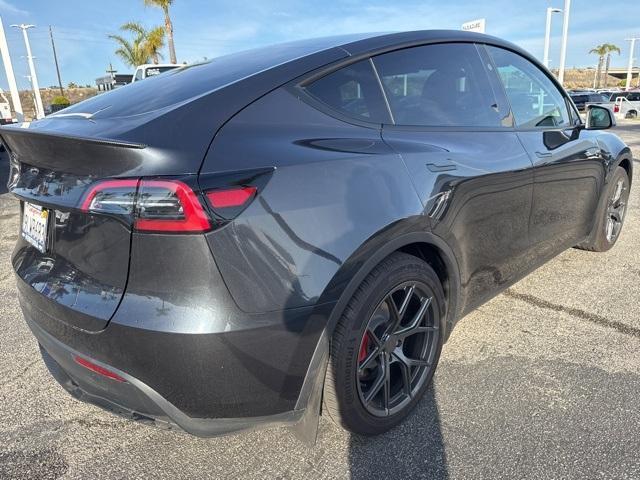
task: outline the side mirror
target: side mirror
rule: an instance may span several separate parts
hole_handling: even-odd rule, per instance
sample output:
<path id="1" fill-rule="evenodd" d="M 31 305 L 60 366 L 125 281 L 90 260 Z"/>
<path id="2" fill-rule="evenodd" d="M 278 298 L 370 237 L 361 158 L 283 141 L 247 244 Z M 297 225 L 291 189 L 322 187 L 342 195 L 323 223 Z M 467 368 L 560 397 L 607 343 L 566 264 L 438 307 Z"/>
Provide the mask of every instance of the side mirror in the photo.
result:
<path id="1" fill-rule="evenodd" d="M 587 109 L 586 130 L 597 130 L 608 129 L 616 125 L 615 117 L 612 111 L 607 107 L 599 105 L 588 105 Z"/>

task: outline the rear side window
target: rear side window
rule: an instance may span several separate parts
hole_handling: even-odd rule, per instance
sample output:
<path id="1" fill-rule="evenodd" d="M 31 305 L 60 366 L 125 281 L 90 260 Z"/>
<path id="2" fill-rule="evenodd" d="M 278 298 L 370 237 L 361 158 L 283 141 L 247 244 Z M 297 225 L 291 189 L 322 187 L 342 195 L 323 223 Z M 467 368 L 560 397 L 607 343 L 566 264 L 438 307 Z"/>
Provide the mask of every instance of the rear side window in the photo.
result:
<path id="1" fill-rule="evenodd" d="M 306 92 L 331 108 L 343 114 L 360 120 L 378 123 L 390 123 L 389 115 L 381 89 L 370 62 L 368 59 L 350 65 L 324 76 L 305 87 Z"/>
<path id="2" fill-rule="evenodd" d="M 492 56 L 496 65 L 498 73 L 510 102 L 516 123 L 519 127 L 528 128 L 538 128 L 561 127 L 570 126 L 570 117 L 564 97 L 561 92 L 543 71 L 526 59 L 517 54 L 501 48 L 490 46 L 486 46 Z"/>
<path id="3" fill-rule="evenodd" d="M 459 43 L 460 44 L 439 44 L 403 49 L 374 57 L 374 62 L 382 81 L 392 112 L 396 124 L 426 126 L 466 126 L 497 127 L 501 126 L 501 116 L 497 110 L 497 104 L 483 65 L 475 45 Z"/>
<path id="4" fill-rule="evenodd" d="M 632 92 L 627 96 L 628 100 L 632 101 L 636 101 L 640 100 L 640 93 L 638 92 Z"/>

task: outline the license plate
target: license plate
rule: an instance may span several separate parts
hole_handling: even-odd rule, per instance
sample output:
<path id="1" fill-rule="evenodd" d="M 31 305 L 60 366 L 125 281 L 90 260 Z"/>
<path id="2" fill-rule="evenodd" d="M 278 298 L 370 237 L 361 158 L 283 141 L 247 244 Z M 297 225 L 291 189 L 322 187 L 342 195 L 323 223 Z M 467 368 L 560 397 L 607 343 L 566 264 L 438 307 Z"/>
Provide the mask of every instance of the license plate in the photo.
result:
<path id="1" fill-rule="evenodd" d="M 24 211 L 22 223 L 22 237 L 28 242 L 40 251 L 44 253 L 47 247 L 48 228 L 47 230 L 49 212 L 41 207 L 27 202 L 24 203 Z"/>

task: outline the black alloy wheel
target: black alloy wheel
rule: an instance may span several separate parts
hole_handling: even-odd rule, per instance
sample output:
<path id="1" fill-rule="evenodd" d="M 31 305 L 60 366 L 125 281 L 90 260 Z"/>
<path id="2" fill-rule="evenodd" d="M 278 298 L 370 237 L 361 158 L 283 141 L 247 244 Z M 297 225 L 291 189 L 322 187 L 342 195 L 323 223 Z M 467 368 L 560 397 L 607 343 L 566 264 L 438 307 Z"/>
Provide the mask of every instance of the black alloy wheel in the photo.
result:
<path id="1" fill-rule="evenodd" d="M 396 252 L 385 259 L 364 279 L 347 304 L 331 338 L 330 358 L 324 385 L 323 409 L 336 423 L 354 433 L 372 435 L 383 433 L 398 424 L 409 415 L 424 394 L 430 383 L 440 356 L 445 332 L 446 300 L 440 279 L 431 266 L 420 258 L 406 253 Z"/>
<path id="2" fill-rule="evenodd" d="M 628 197 L 628 183 L 625 178 L 617 178 L 613 189 L 613 193 L 608 200 L 607 211 L 607 220 L 605 224 L 606 238 L 609 243 L 613 244 L 617 239 L 622 228 Z"/>
<path id="3" fill-rule="evenodd" d="M 387 416 L 395 414 L 410 402 L 421 388 L 434 361 L 437 351 L 438 338 L 440 334 L 438 325 L 434 323 L 434 315 L 432 305 L 433 298 L 426 293 L 427 289 L 425 285 L 415 282 L 406 282 L 392 289 L 379 304 L 370 318 L 361 340 L 358 357 L 357 382 L 360 399 L 368 412 L 376 416 Z"/>

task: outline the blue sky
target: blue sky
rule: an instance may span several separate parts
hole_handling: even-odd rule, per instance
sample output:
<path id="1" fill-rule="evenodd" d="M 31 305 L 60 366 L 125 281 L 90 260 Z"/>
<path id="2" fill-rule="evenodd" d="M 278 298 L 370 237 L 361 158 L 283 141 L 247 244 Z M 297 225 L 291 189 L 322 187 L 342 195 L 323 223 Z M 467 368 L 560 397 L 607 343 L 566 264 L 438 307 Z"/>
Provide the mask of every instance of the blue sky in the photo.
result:
<path id="1" fill-rule="evenodd" d="M 562 8 L 563 0 L 451 0 L 447 2 L 431 0 L 367 0 L 282 0 L 276 1 L 256 0 L 248 2 L 208 0 L 175 0 L 172 11 L 178 60 L 190 62 L 262 45 L 295 39 L 344 33 L 394 31 L 436 28 L 459 28 L 462 22 L 482 17 L 487 18 L 487 33 L 505 38 L 516 43 L 541 58 L 542 54 L 546 7 L 551 6 Z M 0 13 L 4 24 L 19 88 L 28 88 L 26 54 L 20 30 L 8 26 L 15 23 L 31 23 L 38 27 L 29 31 L 40 86 L 47 86 L 56 84 L 55 70 L 47 25 L 53 26 L 63 83 L 94 84 L 95 78 L 104 75 L 110 61 L 119 72 L 133 72 L 114 55 L 115 45 L 106 37 L 110 33 L 116 33 L 123 22 L 140 20 L 149 27 L 163 24 L 163 17 L 159 10 L 144 6 L 143 0 L 115 0 L 103 1 L 69 0 L 58 2 L 47 0 L 0 0 Z M 587 53 L 594 45 L 605 42 L 617 44 L 622 50 L 622 55 L 613 57 L 613 66 L 626 66 L 630 44 L 624 40 L 634 34 L 640 34 L 637 9 L 632 0 L 572 0 L 567 66 L 593 66 L 597 58 Z M 555 13 L 552 32 L 551 67 L 558 66 L 562 16 Z M 0 86 L 6 89 L 4 70 L 0 69 Z M 640 59 L 640 47 L 635 56 Z"/>

